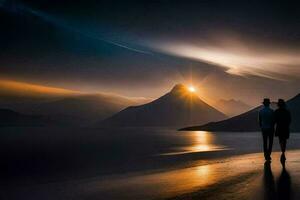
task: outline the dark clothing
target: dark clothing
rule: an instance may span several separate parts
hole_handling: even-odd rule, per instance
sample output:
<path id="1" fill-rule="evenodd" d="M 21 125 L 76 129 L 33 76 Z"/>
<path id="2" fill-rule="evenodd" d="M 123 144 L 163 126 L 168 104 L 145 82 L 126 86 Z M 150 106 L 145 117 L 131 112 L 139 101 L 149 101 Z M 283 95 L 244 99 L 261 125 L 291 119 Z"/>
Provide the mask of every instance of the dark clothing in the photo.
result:
<path id="1" fill-rule="evenodd" d="M 291 116 L 289 111 L 285 108 L 278 108 L 274 113 L 276 127 L 275 132 L 275 136 L 278 136 L 280 140 L 285 140 L 289 138 L 290 132 L 289 128 L 291 121 Z"/>
<path id="2" fill-rule="evenodd" d="M 287 139 L 283 138 L 285 139 L 279 137 L 279 142 L 281 149 L 282 152 L 284 153 L 286 150 Z"/>
<path id="3" fill-rule="evenodd" d="M 264 106 L 259 112 L 258 118 L 259 122 L 259 125 L 262 131 L 265 130 L 273 129 L 274 127 L 274 111 L 268 106 Z"/>
<path id="4" fill-rule="evenodd" d="M 268 106 L 264 106 L 259 112 L 258 118 L 259 122 L 259 125 L 261 129 L 263 138 L 263 142 L 264 156 L 266 160 L 270 159 L 270 157 L 272 150 L 274 134 L 274 111 Z"/>
<path id="5" fill-rule="evenodd" d="M 274 133 L 274 129 L 267 129 L 266 131 L 266 129 L 262 131 L 263 139 L 263 144 L 264 154 L 265 158 L 267 158 L 271 155 L 273 143 Z"/>

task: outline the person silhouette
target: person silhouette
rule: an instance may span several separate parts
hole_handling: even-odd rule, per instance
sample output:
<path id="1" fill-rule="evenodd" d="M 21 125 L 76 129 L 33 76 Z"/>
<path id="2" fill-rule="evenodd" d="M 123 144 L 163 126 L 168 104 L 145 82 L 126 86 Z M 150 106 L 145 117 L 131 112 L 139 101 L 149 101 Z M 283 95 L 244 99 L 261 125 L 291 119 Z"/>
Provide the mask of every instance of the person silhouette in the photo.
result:
<path id="1" fill-rule="evenodd" d="M 274 133 L 274 112 L 270 107 L 270 99 L 266 98 L 264 98 L 263 102 L 262 102 L 264 106 L 263 107 L 259 112 L 259 117 L 258 115 L 259 121 L 259 125 L 261 129 L 263 138 L 263 147 L 265 160 L 270 161 L 271 159 L 271 155 L 273 143 Z"/>
<path id="2" fill-rule="evenodd" d="M 290 133 L 289 127 L 291 122 L 291 115 L 289 111 L 286 107 L 285 101 L 283 99 L 279 99 L 277 105 L 278 105 L 278 109 L 276 109 L 274 113 L 275 121 L 275 127 L 276 125 L 275 133 L 275 137 L 276 135 L 279 139 L 279 142 L 281 149 L 282 152 L 280 160 L 283 165 L 286 159 L 285 155 L 287 139 L 289 139 Z"/>

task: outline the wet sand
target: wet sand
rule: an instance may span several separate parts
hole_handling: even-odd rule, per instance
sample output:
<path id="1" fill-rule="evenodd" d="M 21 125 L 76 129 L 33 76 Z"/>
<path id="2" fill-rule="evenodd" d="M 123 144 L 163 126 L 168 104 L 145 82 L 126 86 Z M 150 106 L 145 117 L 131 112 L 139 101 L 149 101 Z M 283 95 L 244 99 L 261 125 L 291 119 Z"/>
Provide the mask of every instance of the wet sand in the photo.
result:
<path id="1" fill-rule="evenodd" d="M 287 194 L 299 185 L 297 180 L 299 176 L 300 140 L 300 133 L 292 134 L 288 144 L 289 151 L 287 155 L 288 160 L 286 166 L 287 171 L 281 177 L 281 166 L 277 152 L 273 157 L 273 161 L 269 169 L 264 171 L 264 160 L 261 151 L 261 133 L 248 133 L 180 132 L 170 129 L 119 129 L 113 130 L 91 129 L 56 129 L 34 128 L 19 128 L 17 129 L 2 129 L 0 137 L 0 148 L 2 165 L 0 165 L 0 199 L 16 200 L 31 199 L 29 200 L 52 199 L 74 200 L 89 199 L 121 200 L 176 199 L 272 199 L 280 193 Z M 275 139 L 274 151 L 279 151 L 279 146 Z M 293 192 L 291 197 L 297 196 L 297 192 Z"/>
<path id="2" fill-rule="evenodd" d="M 55 182 L 43 184 L 38 183 L 34 184 L 17 186 L 12 189 L 8 188 L 2 188 L 2 199 L 25 199 L 21 197 L 27 197 L 26 199 L 115 199 L 132 199 L 136 200 L 141 199 L 257 199 L 299 199 L 300 193 L 297 189 L 300 185 L 300 151 L 296 150 L 287 152 L 286 170 L 283 170 L 279 160 L 280 153 L 273 153 L 273 162 L 269 165 L 265 165 L 261 153 L 249 154 L 224 158 L 225 159 L 212 160 L 206 163 L 194 163 L 192 166 L 178 169 L 145 173 L 127 174 L 93 178 L 61 182 Z"/>

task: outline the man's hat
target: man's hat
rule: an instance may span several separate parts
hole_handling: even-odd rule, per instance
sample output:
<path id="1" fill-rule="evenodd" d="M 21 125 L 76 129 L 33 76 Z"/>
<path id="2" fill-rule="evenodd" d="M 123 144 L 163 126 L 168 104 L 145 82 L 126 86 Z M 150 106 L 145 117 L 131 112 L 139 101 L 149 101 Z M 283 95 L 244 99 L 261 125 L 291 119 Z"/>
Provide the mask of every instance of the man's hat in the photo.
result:
<path id="1" fill-rule="evenodd" d="M 263 102 L 261 103 L 266 104 L 270 104 L 271 103 L 269 98 L 264 98 Z"/>
<path id="2" fill-rule="evenodd" d="M 278 99 L 277 105 L 280 107 L 286 106 L 285 105 L 285 101 L 282 99 Z"/>

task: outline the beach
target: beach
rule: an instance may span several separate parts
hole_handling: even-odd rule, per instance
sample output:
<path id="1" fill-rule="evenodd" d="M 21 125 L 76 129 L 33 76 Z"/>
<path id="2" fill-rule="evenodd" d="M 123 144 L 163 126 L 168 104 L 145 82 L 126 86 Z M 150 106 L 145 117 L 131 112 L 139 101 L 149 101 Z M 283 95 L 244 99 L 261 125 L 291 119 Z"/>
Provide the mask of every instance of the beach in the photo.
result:
<path id="1" fill-rule="evenodd" d="M 285 193 L 285 199 L 297 199 L 298 194 L 296 189 L 300 184 L 297 180 L 300 174 L 300 152 L 297 148 L 300 137 L 296 134 L 292 134 L 289 145 L 290 149 L 287 153 L 286 171 L 282 171 L 282 167 L 279 160 L 278 145 L 275 138 L 273 159 L 270 165 L 266 165 L 261 150 L 261 133 L 224 133 L 202 132 L 178 132 L 171 129 L 138 129 L 114 130 L 82 129 L 76 133 L 72 130 L 49 130 L 50 137 L 45 129 L 38 129 L 27 129 L 9 130 L 7 137 L 2 134 L 1 152 L 9 153 L 9 156 L 3 159 L 10 168 L 6 168 L 2 164 L 2 174 L 0 195 L 2 199 L 57 199 L 181 199 L 273 199 L 272 195 L 278 196 L 278 193 Z M 12 134 L 20 134 L 17 140 Z M 110 133 L 104 137 L 104 132 Z M 29 139 L 32 135 L 35 140 Z M 125 148 L 128 152 L 123 152 Z"/>

